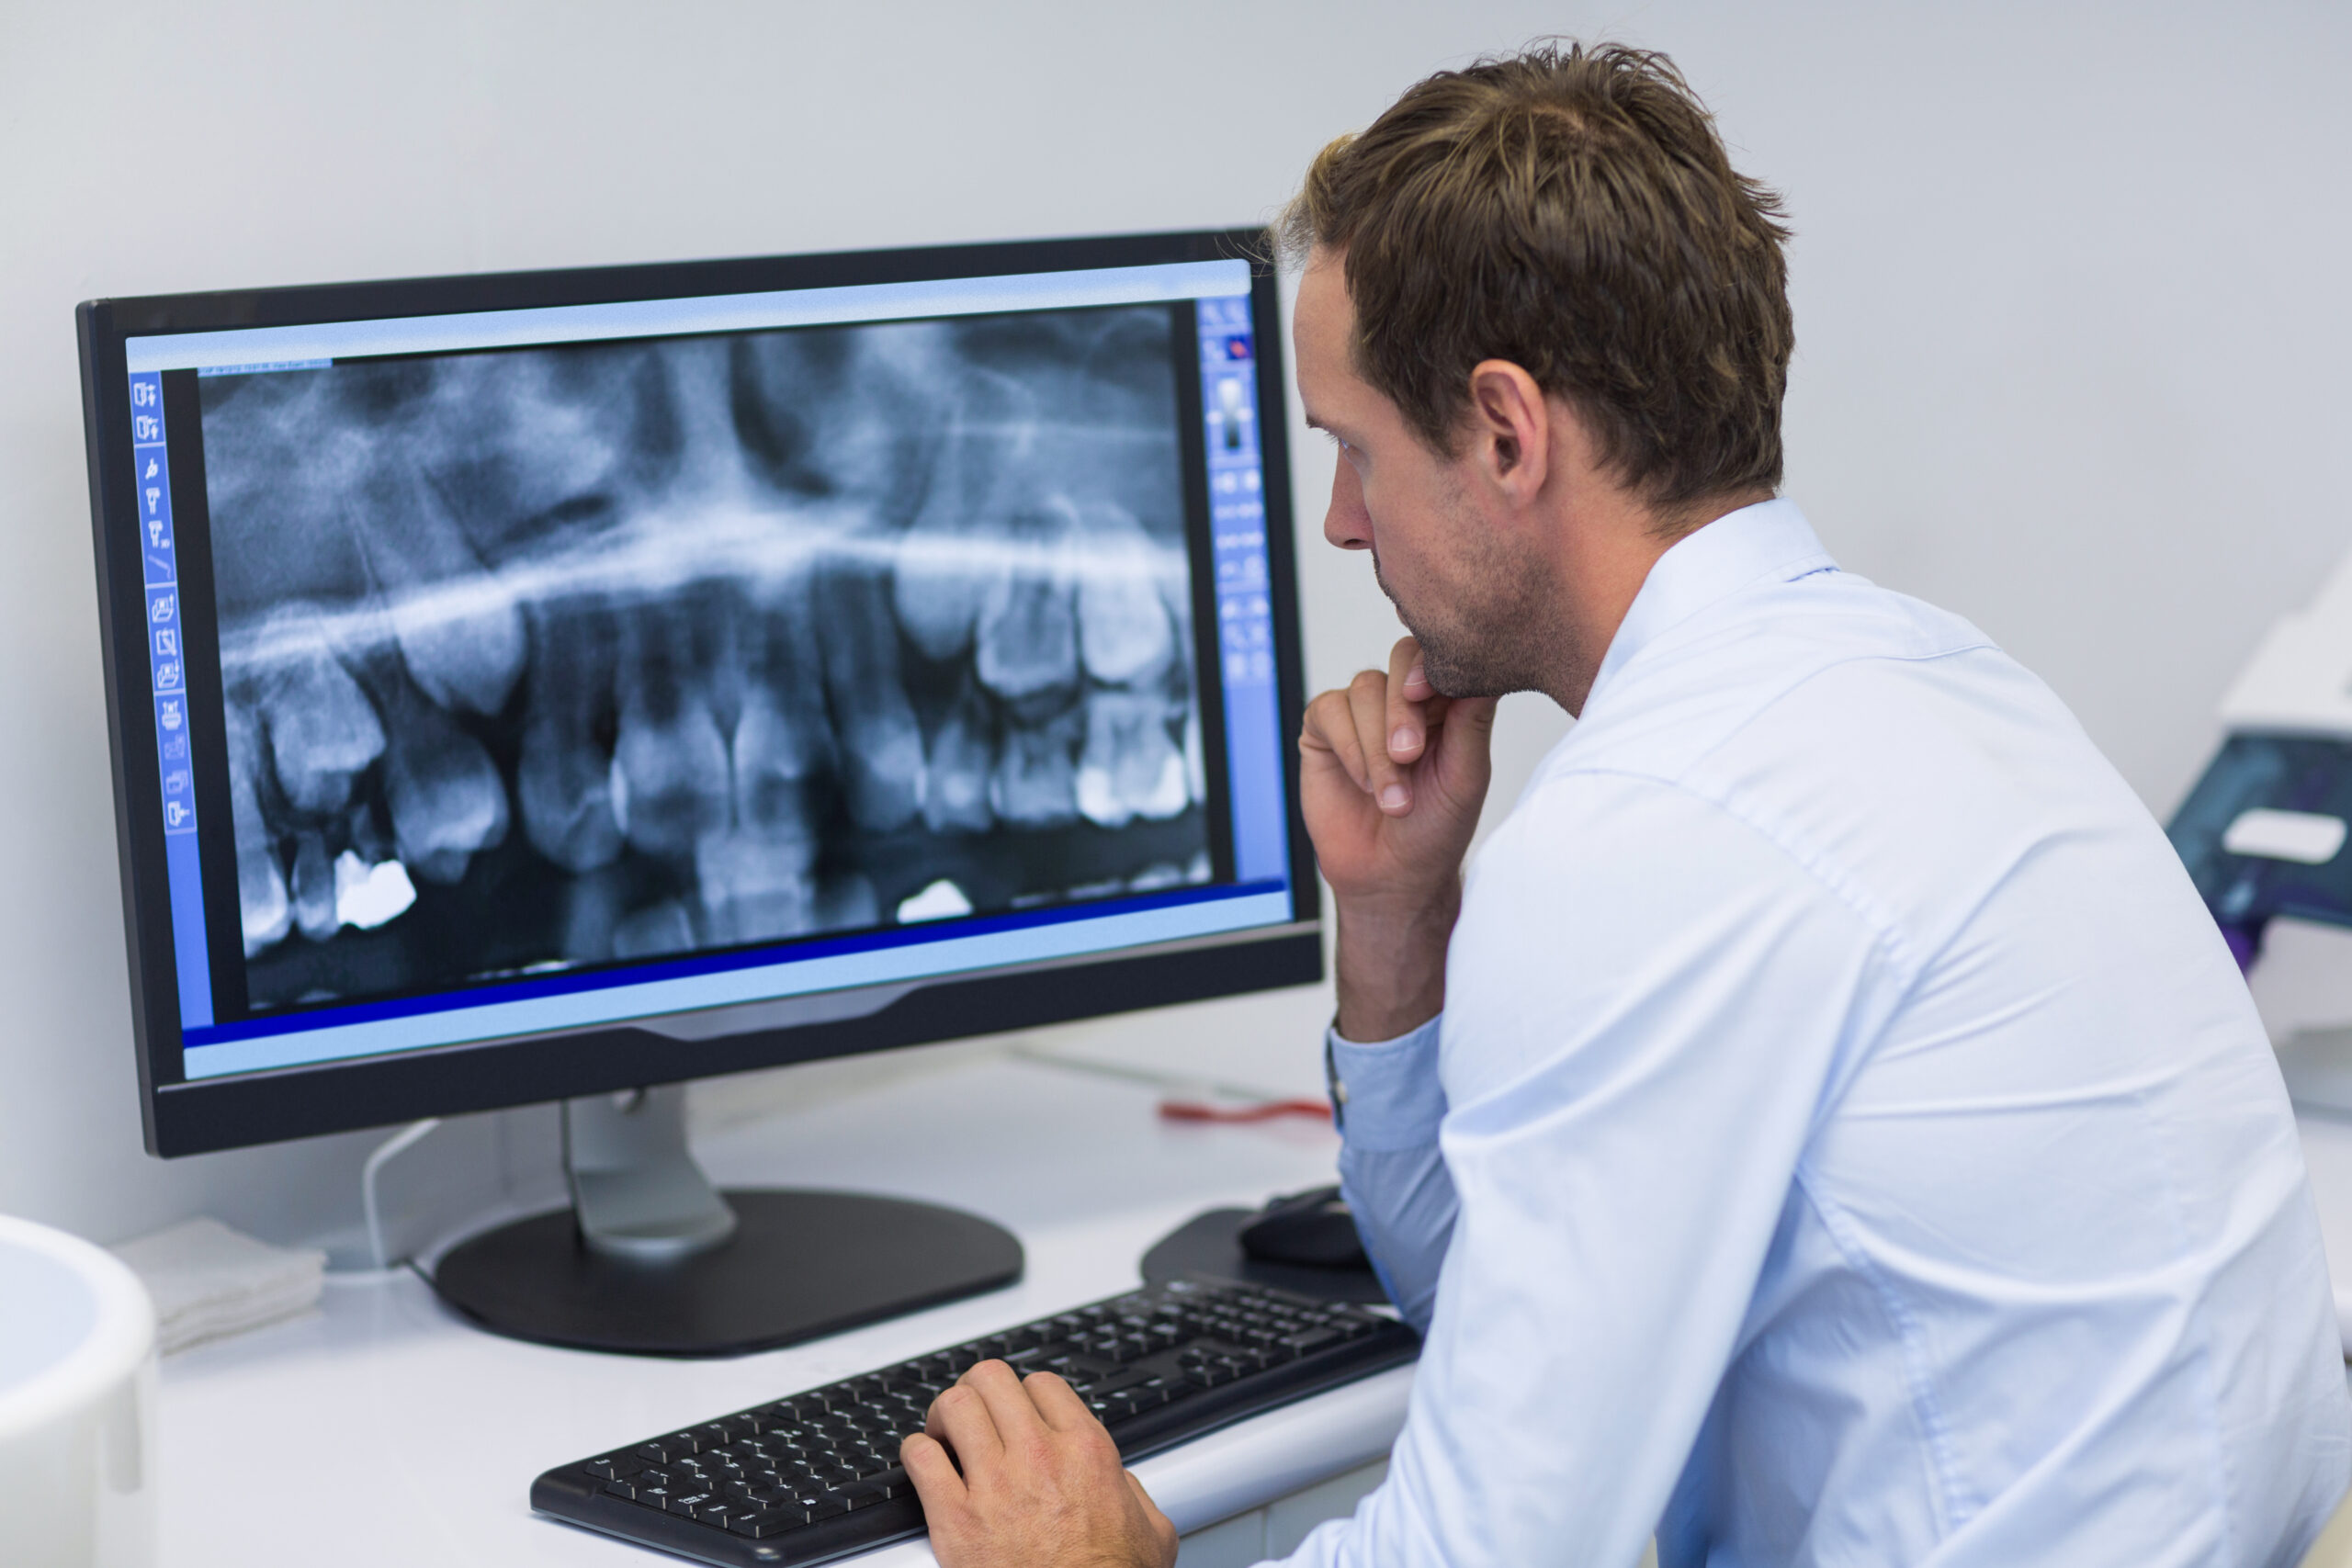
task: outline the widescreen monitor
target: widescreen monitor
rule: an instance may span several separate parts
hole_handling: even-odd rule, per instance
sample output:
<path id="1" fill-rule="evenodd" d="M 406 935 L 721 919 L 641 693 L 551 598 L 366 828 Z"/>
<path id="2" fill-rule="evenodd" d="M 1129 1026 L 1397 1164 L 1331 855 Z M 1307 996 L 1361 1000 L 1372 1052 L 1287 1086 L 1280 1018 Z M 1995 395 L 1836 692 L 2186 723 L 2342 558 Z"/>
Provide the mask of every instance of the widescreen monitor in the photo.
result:
<path id="1" fill-rule="evenodd" d="M 1252 232 L 1216 231 L 96 300 L 78 312 L 130 972 L 147 1144 L 164 1156 L 649 1085 L 1316 980 L 1316 883 L 1295 807 L 1299 665 L 1275 281 Z"/>

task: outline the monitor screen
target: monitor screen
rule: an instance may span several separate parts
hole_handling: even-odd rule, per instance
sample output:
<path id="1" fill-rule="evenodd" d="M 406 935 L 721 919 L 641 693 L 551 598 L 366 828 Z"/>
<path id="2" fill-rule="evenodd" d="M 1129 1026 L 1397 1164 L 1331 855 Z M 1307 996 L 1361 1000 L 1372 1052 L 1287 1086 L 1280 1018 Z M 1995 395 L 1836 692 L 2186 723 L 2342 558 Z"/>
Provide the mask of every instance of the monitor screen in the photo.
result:
<path id="1" fill-rule="evenodd" d="M 104 302 L 83 311 L 128 891 L 152 1141 L 161 1153 L 650 1082 L 1315 977 L 1312 886 L 1293 804 L 1298 679 L 1272 277 L 1218 233 Z M 1239 951 L 1271 937 L 1286 954 L 1272 964 Z"/>

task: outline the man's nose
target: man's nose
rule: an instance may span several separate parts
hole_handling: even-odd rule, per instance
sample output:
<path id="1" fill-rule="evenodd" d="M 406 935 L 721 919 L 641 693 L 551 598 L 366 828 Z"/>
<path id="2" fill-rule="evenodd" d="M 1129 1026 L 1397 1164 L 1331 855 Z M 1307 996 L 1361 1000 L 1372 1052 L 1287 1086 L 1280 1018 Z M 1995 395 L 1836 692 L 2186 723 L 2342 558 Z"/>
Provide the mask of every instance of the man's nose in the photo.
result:
<path id="1" fill-rule="evenodd" d="M 1370 549 L 1373 544 L 1372 524 L 1364 504 L 1360 479 L 1351 463 L 1343 457 L 1337 462 L 1332 491 L 1323 526 L 1328 542 L 1342 549 Z"/>

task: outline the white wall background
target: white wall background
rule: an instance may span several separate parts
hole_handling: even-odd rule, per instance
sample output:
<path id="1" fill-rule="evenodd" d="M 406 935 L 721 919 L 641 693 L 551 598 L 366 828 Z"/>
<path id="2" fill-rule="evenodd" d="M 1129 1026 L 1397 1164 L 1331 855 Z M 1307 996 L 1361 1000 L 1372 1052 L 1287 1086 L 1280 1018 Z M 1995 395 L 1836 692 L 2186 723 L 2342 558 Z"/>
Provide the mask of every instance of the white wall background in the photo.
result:
<path id="1" fill-rule="evenodd" d="M 2214 740 L 2213 704 L 2271 615 L 2306 597 L 2352 537 L 2341 495 L 2352 327 L 2343 262 L 2352 251 L 2352 13 L 2323 5 L 2167 6 L 1482 3 L 885 4 L 43 4 L 0 8 L 0 1207 L 112 1240 L 200 1210 L 286 1239 L 343 1222 L 365 1135 L 164 1165 L 140 1152 L 70 307 L 95 295 L 1256 221 L 1282 199 L 1324 139 L 1366 121 L 1419 73 L 1550 30 L 1613 36 L 1669 50 L 1717 110 L 1747 168 L 1785 188 L 1799 232 L 1789 488 L 1848 565 L 1972 616 L 2059 689 L 2155 811 L 2172 807 Z M 1301 446 L 1310 674 L 1320 684 L 1379 655 L 1395 628 L 1362 560 L 1324 550 L 1314 534 L 1329 457 Z M 1216 1070 L 1291 1083 L 1308 1070 L 1320 999 L 1308 994 L 1216 1005 Z M 2352 967 L 2323 942 L 2267 987 L 2273 1010 L 2352 1009 Z M 1067 1044 L 1181 1060 L 1198 1013 L 1061 1032 Z M 1507 794 L 1562 726 L 1519 698 L 1502 733 Z"/>

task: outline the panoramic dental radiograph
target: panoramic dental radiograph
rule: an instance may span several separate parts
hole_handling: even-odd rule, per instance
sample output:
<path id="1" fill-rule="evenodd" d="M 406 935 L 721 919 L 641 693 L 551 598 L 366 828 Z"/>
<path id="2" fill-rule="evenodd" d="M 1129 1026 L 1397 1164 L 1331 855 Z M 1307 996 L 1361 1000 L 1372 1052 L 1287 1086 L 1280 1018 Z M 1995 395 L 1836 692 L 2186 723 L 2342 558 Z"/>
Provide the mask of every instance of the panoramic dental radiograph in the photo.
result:
<path id="1" fill-rule="evenodd" d="M 503 351 L 206 378 L 199 385 L 248 1000 L 255 1010 L 1206 882 L 1212 874 L 1170 317 L 1146 306 Z"/>

